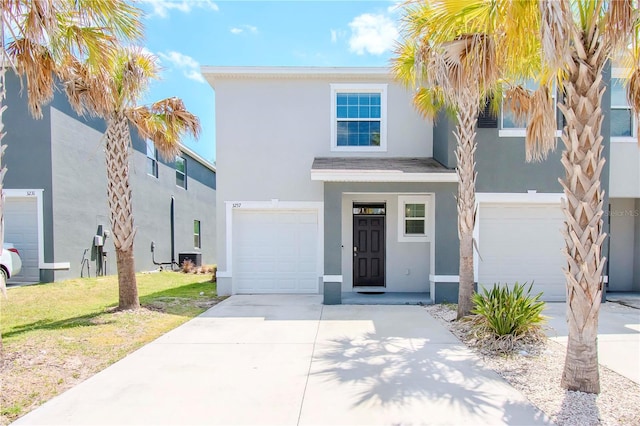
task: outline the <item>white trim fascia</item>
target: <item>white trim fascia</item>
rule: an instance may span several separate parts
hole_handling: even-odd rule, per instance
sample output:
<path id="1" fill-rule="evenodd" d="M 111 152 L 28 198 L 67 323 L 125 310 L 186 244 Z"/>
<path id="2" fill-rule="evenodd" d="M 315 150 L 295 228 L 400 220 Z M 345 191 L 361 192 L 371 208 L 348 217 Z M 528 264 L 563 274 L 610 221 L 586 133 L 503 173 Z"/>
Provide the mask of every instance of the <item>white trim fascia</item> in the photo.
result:
<path id="1" fill-rule="evenodd" d="M 458 182 L 458 177 L 456 173 L 437 172 L 435 173 L 405 173 L 401 171 L 385 170 L 339 170 L 315 169 L 311 171 L 311 180 L 315 181 L 334 182 L 450 182 L 454 183 Z"/>
<path id="2" fill-rule="evenodd" d="M 611 137 L 610 139 L 611 143 L 632 143 L 637 144 L 639 140 L 635 137 L 627 136 L 625 137 Z"/>
<path id="3" fill-rule="evenodd" d="M 329 78 L 352 77 L 371 77 L 375 76 L 380 77 L 391 78 L 390 68 L 384 67 L 310 67 L 288 66 L 205 66 L 200 67 L 201 72 L 205 78 L 209 77 L 213 79 L 220 78 L 238 79 L 247 78 L 277 78 L 314 77 Z"/>
<path id="4" fill-rule="evenodd" d="M 216 171 L 216 166 L 214 165 L 210 162 L 206 160 L 201 156 L 191 149 L 186 146 L 182 144 L 180 146 L 180 150 L 184 153 L 188 155 L 201 164 L 207 168 L 215 173 Z"/>
<path id="5" fill-rule="evenodd" d="M 232 276 L 231 272 L 225 271 L 219 271 L 216 273 L 216 277 L 219 278 L 231 278 Z"/>
<path id="6" fill-rule="evenodd" d="M 317 211 L 318 227 L 318 238 L 317 249 L 318 257 L 316 265 L 319 277 L 324 268 L 324 202 L 302 201 L 281 201 L 277 199 L 273 199 L 269 201 L 225 201 L 225 207 L 226 247 L 226 257 L 227 269 L 224 273 L 229 275 L 224 277 L 232 277 L 233 273 L 233 258 L 232 254 L 233 228 L 233 210 L 274 210 L 278 209 L 303 210 L 313 210 Z"/>
<path id="7" fill-rule="evenodd" d="M 66 270 L 70 269 L 70 262 L 61 262 L 47 263 L 44 259 L 44 222 L 43 199 L 43 189 L 5 189 L 2 190 L 3 196 L 16 198 L 20 197 L 29 198 L 36 198 L 37 219 L 38 259 L 38 269 L 61 270 Z"/>
<path id="8" fill-rule="evenodd" d="M 502 128 L 504 129 L 499 129 L 499 137 L 526 137 L 526 128 L 510 128 L 506 129 Z M 556 137 L 561 137 L 562 135 L 562 130 L 556 130 Z"/>
<path id="9" fill-rule="evenodd" d="M 323 278 L 323 282 L 337 282 L 342 283 L 343 281 L 343 276 L 341 275 L 324 275 Z"/>
<path id="10" fill-rule="evenodd" d="M 524 203 L 547 204 L 551 204 L 560 203 L 564 197 L 564 193 L 540 193 L 536 192 L 514 193 L 484 193 L 476 193 L 476 203 Z M 479 223 L 477 219 L 475 223 Z"/>
<path id="11" fill-rule="evenodd" d="M 443 282 L 458 283 L 459 281 L 459 275 L 438 275 L 430 274 L 428 279 L 432 282 Z"/>

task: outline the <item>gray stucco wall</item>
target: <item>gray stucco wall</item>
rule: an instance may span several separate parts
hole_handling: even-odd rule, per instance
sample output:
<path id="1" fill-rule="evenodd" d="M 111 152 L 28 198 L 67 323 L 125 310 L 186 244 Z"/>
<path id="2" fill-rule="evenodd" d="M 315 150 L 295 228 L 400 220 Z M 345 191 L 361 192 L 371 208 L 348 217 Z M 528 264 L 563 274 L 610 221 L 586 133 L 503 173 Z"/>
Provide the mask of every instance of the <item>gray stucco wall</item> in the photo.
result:
<path id="1" fill-rule="evenodd" d="M 99 224 L 105 229 L 110 229 L 106 195 L 106 171 L 104 160 L 102 133 L 64 113 L 52 107 L 51 111 L 53 184 L 52 188 L 54 204 L 53 209 L 56 262 L 71 262 L 70 271 L 56 271 L 54 279 L 59 280 L 80 276 L 80 262 L 84 249 L 90 249 Z M 159 163 L 158 179 L 146 173 L 146 153 L 133 149 L 130 165 L 130 180 L 133 198 L 134 224 L 137 230 L 134 246 L 136 270 L 150 270 L 158 268 L 152 262 L 150 248 L 151 240 L 156 242 L 156 261 L 167 262 L 171 261 L 170 234 L 170 211 L 171 195 L 175 197 L 175 254 L 177 262 L 179 252 L 202 252 L 203 263 L 215 263 L 215 191 L 210 187 L 211 181 L 206 185 L 190 176 L 191 170 L 198 170 L 195 160 L 187 156 L 187 191 L 176 186 L 174 165 Z M 112 237 L 107 242 L 107 275 L 117 272 Z M 201 220 L 202 249 L 194 249 L 193 219 Z M 91 262 L 91 274 L 95 273 L 95 263 Z"/>
<path id="2" fill-rule="evenodd" d="M 418 268 L 416 274 L 458 275 L 459 246 L 457 235 L 457 222 L 454 195 L 457 187 L 456 183 L 325 183 L 324 212 L 324 239 L 325 247 L 324 251 L 325 275 L 343 275 L 343 235 L 351 231 L 342 227 L 343 213 L 343 193 L 379 193 L 383 199 L 385 194 L 394 195 L 397 201 L 397 194 L 433 193 L 435 206 L 435 242 L 424 245 L 414 258 L 410 245 L 418 243 L 397 243 L 397 231 L 387 232 L 387 243 L 392 245 L 388 252 L 395 250 L 408 258 L 409 262 L 416 263 L 421 259 L 428 264 L 431 247 L 435 250 L 435 270 L 426 270 Z M 387 227 L 397 228 L 397 213 L 388 214 Z M 387 265 L 392 267 L 394 262 L 402 267 L 400 260 L 392 257 L 388 259 Z M 418 291 L 407 287 L 399 287 L 399 291 Z M 398 282 L 407 280 L 398 275 Z M 428 276 L 422 278 L 424 282 L 428 282 Z M 353 197 L 349 196 L 346 202 L 350 202 Z M 343 291 L 348 283 L 343 283 Z M 392 209 L 398 205 L 392 203 Z M 398 274 L 405 272 L 398 269 Z"/>
<path id="3" fill-rule="evenodd" d="M 622 199 L 612 198 L 610 210 L 610 228 L 609 279 L 608 291 L 631 291 L 634 287 L 635 278 L 634 263 L 637 261 L 638 253 L 635 248 L 637 241 L 638 231 L 636 228 L 637 217 L 635 208 L 636 200 L 632 199 Z"/>
<path id="4" fill-rule="evenodd" d="M 215 85 L 216 109 L 216 153 L 218 177 L 217 194 L 217 214 L 218 258 L 221 271 L 226 271 L 226 219 L 225 202 L 236 201 L 267 201 L 273 199 L 284 201 L 323 201 L 324 195 L 323 182 L 310 180 L 310 171 L 314 157 L 326 156 L 397 157 L 432 157 L 432 125 L 419 116 L 413 107 L 410 93 L 401 86 L 396 84 L 387 75 L 333 76 L 300 76 L 262 78 L 258 75 L 249 78 L 221 77 L 208 77 Z M 388 84 L 387 152 L 348 152 L 331 150 L 331 86 L 335 84 Z"/>
<path id="5" fill-rule="evenodd" d="M 8 169 L 4 179 L 4 187 L 12 189 L 43 189 L 44 231 L 44 262 L 54 262 L 52 203 L 52 174 L 50 136 L 50 115 L 48 107 L 43 108 L 43 119 L 37 120 L 32 118 L 25 100 L 26 93 L 20 93 L 20 80 L 10 71 L 6 73 L 7 108 L 3 115 L 5 137 L 3 142 L 7 147 L 3 160 Z M 49 271 L 41 271 L 41 280 L 48 281 L 53 278 L 53 273 Z"/>

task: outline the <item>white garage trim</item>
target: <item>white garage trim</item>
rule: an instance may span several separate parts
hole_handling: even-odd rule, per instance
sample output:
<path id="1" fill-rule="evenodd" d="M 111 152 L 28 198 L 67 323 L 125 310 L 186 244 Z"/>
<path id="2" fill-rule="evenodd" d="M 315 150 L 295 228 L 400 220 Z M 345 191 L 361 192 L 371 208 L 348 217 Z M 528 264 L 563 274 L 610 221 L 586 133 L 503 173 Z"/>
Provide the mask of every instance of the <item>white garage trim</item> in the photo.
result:
<path id="1" fill-rule="evenodd" d="M 59 270 L 66 270 L 70 269 L 70 262 L 45 263 L 44 258 L 44 230 L 43 197 L 43 189 L 3 189 L 3 196 L 7 198 L 36 198 L 37 200 L 38 242 L 38 263 L 40 269 Z"/>
<path id="2" fill-rule="evenodd" d="M 232 253 L 233 239 L 233 210 L 280 210 L 284 209 L 299 210 L 313 210 L 317 212 L 318 224 L 318 252 L 317 271 L 324 271 L 324 202 L 302 202 L 280 201 L 277 198 L 270 201 L 225 201 L 225 207 L 226 247 L 226 262 L 227 266 L 226 271 L 217 272 L 219 277 L 230 278 L 233 276 L 233 257 Z"/>

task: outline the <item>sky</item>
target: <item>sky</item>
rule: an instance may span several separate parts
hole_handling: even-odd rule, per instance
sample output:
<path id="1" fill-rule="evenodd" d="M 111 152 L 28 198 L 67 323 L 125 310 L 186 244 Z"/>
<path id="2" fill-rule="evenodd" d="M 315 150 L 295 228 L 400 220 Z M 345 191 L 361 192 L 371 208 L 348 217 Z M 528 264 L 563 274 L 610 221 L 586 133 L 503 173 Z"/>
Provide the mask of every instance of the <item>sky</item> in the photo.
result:
<path id="1" fill-rule="evenodd" d="M 305 0 L 289 1 L 138 0 L 138 5 L 144 12 L 145 38 L 141 44 L 158 57 L 162 71 L 160 80 L 153 82 L 143 102 L 147 104 L 166 97 L 176 96 L 184 100 L 187 108 L 201 119 L 202 132 L 199 140 L 185 139 L 183 143 L 208 161 L 215 162 L 215 92 L 200 73 L 200 66 L 387 66 L 395 43 L 398 37 L 399 18 L 398 1 L 309 1 Z"/>

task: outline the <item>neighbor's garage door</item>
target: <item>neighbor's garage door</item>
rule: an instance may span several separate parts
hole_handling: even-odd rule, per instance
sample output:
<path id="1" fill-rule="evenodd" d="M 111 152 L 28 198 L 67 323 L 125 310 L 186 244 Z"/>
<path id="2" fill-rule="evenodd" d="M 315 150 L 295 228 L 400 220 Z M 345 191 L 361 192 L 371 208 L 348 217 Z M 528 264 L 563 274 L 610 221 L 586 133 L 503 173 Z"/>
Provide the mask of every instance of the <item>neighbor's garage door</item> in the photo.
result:
<path id="1" fill-rule="evenodd" d="M 5 232 L 4 241 L 11 243 L 17 248 L 20 254 L 22 262 L 22 272 L 9 280 L 9 282 L 39 282 L 40 278 L 38 259 L 38 234 L 37 201 L 36 197 L 6 197 L 4 214 L 5 222 Z"/>
<path id="2" fill-rule="evenodd" d="M 318 293 L 318 211 L 308 210 L 235 210 L 233 218 L 233 273 L 234 291 L 238 293 Z"/>
<path id="3" fill-rule="evenodd" d="M 563 216 L 559 204 L 489 204 L 481 203 L 479 211 L 479 250 L 482 260 L 478 259 L 478 284 L 491 287 L 494 283 L 534 282 L 534 292 L 543 292 L 543 300 L 565 300 L 565 281 L 562 268 L 565 264 L 565 258 L 561 251 L 565 243 L 559 229 L 563 226 Z"/>

